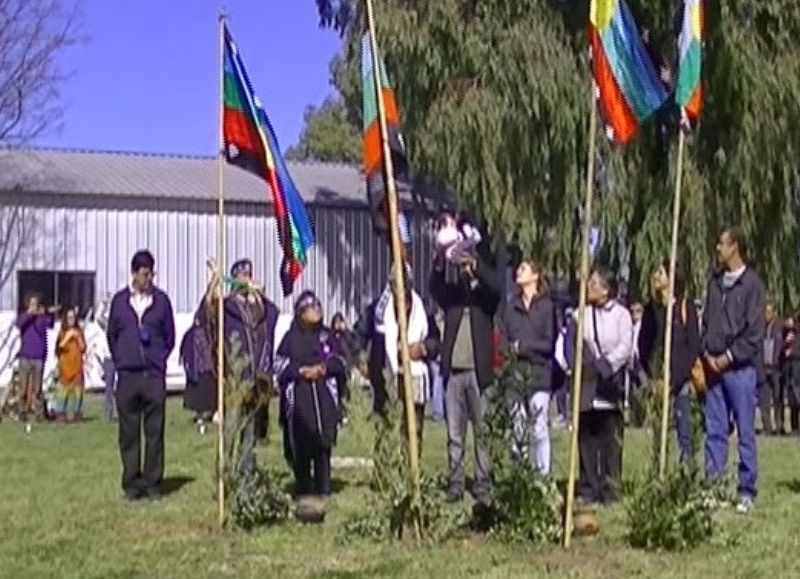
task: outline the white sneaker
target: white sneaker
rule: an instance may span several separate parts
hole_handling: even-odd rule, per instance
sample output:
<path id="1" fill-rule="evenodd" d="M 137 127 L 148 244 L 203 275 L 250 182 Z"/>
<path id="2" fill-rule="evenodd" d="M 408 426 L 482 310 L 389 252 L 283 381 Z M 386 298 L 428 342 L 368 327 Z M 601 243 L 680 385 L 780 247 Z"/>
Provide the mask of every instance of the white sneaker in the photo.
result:
<path id="1" fill-rule="evenodd" d="M 736 512 L 739 514 L 745 515 L 749 514 L 753 511 L 755 507 L 753 499 L 746 496 L 741 498 L 740 502 L 736 505 Z"/>

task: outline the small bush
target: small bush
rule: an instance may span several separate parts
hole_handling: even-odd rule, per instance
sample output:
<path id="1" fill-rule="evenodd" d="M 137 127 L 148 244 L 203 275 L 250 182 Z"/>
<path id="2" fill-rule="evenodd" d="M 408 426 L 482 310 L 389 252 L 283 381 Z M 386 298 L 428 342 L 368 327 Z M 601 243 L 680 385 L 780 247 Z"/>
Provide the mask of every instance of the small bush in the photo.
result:
<path id="1" fill-rule="evenodd" d="M 625 505 L 629 542 L 633 547 L 651 550 L 682 551 L 691 549 L 708 540 L 714 532 L 714 524 L 712 514 L 715 503 L 711 492 L 705 488 L 698 472 L 686 469 L 678 469 L 671 472 L 662 480 L 653 472 L 646 475 L 644 479 L 633 485 L 632 493 Z"/>
<path id="2" fill-rule="evenodd" d="M 236 525 L 241 528 L 247 530 L 287 520 L 291 516 L 292 504 L 292 497 L 282 489 L 286 487 L 287 477 L 284 473 L 262 468 L 257 466 L 255 470 L 248 474 L 244 474 L 236 478 L 230 496 L 230 511 Z"/>
<path id="3" fill-rule="evenodd" d="M 530 395 L 529 389 L 533 379 L 529 367 L 525 364 L 518 364 L 513 358 L 506 361 L 506 366 L 495 385 L 489 393 L 489 404 L 483 436 L 487 436 L 492 461 L 494 483 L 492 513 L 487 525 L 490 534 L 504 542 L 522 542 L 539 545 L 556 543 L 561 539 L 563 532 L 561 513 L 563 502 L 555 481 L 540 474 L 524 452 L 529 436 L 531 425 L 527 420 L 521 429 L 515 427 L 513 416 L 515 404 L 526 403 Z"/>

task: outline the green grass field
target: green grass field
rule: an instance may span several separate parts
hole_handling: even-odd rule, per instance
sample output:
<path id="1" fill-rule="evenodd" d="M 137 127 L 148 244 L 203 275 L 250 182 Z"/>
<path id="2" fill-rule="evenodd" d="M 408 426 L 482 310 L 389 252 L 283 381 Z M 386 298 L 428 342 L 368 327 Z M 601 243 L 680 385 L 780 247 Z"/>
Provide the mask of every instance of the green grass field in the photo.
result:
<path id="1" fill-rule="evenodd" d="M 169 495 L 159 503 L 129 503 L 121 499 L 115 427 L 100 420 L 98 400 L 90 401 L 88 422 L 77 425 L 40 425 L 28 437 L 20 425 L 6 420 L 0 426 L 0 576 L 5 578 L 42 577 L 118 578 L 151 577 L 309 577 L 332 578 L 379 577 L 727 577 L 800 577 L 800 439 L 760 438 L 761 493 L 756 511 L 745 519 L 730 512 L 719 513 L 719 531 L 709 544 L 687 554 L 656 554 L 633 550 L 625 545 L 621 507 L 601 512 L 601 534 L 594 540 L 576 543 L 569 553 L 556 546 L 542 549 L 496 544 L 479 535 L 424 549 L 397 543 L 376 544 L 360 540 L 341 544 L 343 522 L 362 507 L 369 492 L 362 472 L 335 472 L 336 495 L 330 501 L 328 519 L 322 526 L 305 526 L 295 523 L 251 533 L 217 529 L 213 471 L 215 436 L 198 436 L 178 400 L 170 400 L 168 408 L 166 470 Z M 427 422 L 423 464 L 430 473 L 444 470 L 446 462 L 443 426 Z M 642 431 L 628 433 L 625 444 L 625 472 L 631 473 L 645 465 L 645 437 Z M 368 450 L 349 426 L 343 433 L 335 454 L 368 456 Z M 556 474 L 563 474 L 566 458 L 564 434 L 557 434 L 554 454 Z M 263 460 L 282 465 L 279 435 L 261 451 Z"/>

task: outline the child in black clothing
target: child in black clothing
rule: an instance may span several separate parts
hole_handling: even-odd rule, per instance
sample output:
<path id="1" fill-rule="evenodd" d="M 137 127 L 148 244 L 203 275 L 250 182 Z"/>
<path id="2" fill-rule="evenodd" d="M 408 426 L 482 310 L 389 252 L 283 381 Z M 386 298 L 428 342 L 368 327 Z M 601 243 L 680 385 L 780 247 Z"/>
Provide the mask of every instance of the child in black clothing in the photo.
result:
<path id="1" fill-rule="evenodd" d="M 277 352 L 284 368 L 279 377 L 282 401 L 281 421 L 284 429 L 284 447 L 287 457 L 294 470 L 296 482 L 296 496 L 316 495 L 327 496 L 331 493 L 330 470 L 331 451 L 336 439 L 340 400 L 339 396 L 340 386 L 346 378 L 346 366 L 336 349 L 331 332 L 322 325 L 322 308 L 319 300 L 313 292 L 307 291 L 302 293 L 295 306 L 295 317 Z M 312 462 L 314 475 L 312 484 L 311 472 Z"/>

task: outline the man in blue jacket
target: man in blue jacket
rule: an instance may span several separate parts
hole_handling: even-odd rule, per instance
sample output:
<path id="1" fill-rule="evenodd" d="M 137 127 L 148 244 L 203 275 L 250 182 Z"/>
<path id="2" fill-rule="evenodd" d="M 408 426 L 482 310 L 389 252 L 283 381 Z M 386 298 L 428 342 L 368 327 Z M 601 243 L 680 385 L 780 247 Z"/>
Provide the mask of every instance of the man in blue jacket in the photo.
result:
<path id="1" fill-rule="evenodd" d="M 123 467 L 122 488 L 129 501 L 146 497 L 157 501 L 161 496 L 161 486 L 164 468 L 164 437 L 167 359 L 175 344 L 175 331 L 172 307 L 168 295 L 153 285 L 155 263 L 151 252 L 144 250 L 134 254 L 131 265 L 132 280 L 129 286 L 119 291 L 112 300 L 108 323 L 107 337 L 118 377 L 116 396 L 119 421 L 119 444 Z M 145 447 L 144 463 L 142 466 L 140 445 L 142 422 L 144 427 Z"/>
<path id="2" fill-rule="evenodd" d="M 707 434 L 705 449 L 707 477 L 711 480 L 721 480 L 725 473 L 728 450 L 729 420 L 731 415 L 736 423 L 739 445 L 739 477 L 738 492 L 741 500 L 736 510 L 744 514 L 752 510 L 757 492 L 757 454 L 755 430 L 757 371 L 759 356 L 763 356 L 765 291 L 757 272 L 747 265 L 747 249 L 745 235 L 739 227 L 732 227 L 722 232 L 716 248 L 721 271 L 713 276 L 708 285 L 707 302 L 703 317 L 704 326 L 703 347 L 708 386 L 705 403 Z"/>

